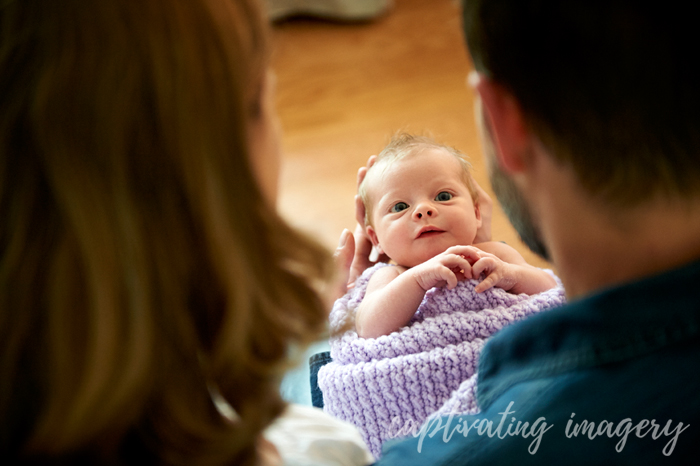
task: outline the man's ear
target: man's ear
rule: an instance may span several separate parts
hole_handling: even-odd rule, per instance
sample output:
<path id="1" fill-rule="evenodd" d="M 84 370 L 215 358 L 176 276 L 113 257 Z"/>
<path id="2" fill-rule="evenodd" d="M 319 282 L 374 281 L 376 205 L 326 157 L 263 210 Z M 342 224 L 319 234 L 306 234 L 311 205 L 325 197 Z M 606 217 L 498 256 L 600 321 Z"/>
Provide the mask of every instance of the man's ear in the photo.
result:
<path id="1" fill-rule="evenodd" d="M 366 228 L 366 232 L 370 240 L 377 251 L 378 254 L 384 254 L 384 252 L 380 246 L 378 238 L 374 229 L 370 224 Z"/>
<path id="2" fill-rule="evenodd" d="M 470 82 L 480 98 L 486 132 L 492 139 L 499 164 L 506 173 L 517 173 L 523 171 L 526 165 L 527 147 L 531 142 L 531 134 L 528 130 L 520 104 L 512 94 L 501 85 L 475 72 L 470 78 Z"/>

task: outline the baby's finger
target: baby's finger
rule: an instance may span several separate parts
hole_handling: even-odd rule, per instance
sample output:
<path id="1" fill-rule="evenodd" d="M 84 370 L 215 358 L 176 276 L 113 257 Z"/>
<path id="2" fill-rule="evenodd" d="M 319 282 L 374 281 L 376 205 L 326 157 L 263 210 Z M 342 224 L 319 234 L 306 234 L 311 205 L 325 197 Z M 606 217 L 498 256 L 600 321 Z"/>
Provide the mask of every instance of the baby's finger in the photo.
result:
<path id="1" fill-rule="evenodd" d="M 475 287 L 475 292 L 481 293 L 490 289 L 497 284 L 499 279 L 498 274 L 494 273 L 489 275 L 483 280 Z"/>
<path id="2" fill-rule="evenodd" d="M 472 265 L 465 257 L 460 255 L 461 256 L 456 256 L 455 262 L 456 266 L 453 270 L 458 270 L 459 274 L 464 278 L 461 279 L 469 279 L 473 278 Z"/>
<path id="3" fill-rule="evenodd" d="M 458 273 L 462 275 L 466 279 L 472 278 L 472 274 L 471 270 L 472 268 L 470 263 L 464 256 L 455 254 L 448 254 L 446 253 L 440 256 L 440 263 L 452 270 L 454 274 Z"/>
<path id="4" fill-rule="evenodd" d="M 461 256 L 467 260 L 471 264 L 479 260 L 483 255 L 480 250 L 472 246 L 454 246 L 449 248 L 444 252 L 447 254 L 452 254 Z"/>
<path id="5" fill-rule="evenodd" d="M 493 258 L 489 257 L 484 257 L 476 261 L 472 266 L 472 273 L 474 277 L 478 277 L 483 274 L 488 275 L 496 268 L 496 262 Z"/>
<path id="6" fill-rule="evenodd" d="M 444 266 L 439 269 L 439 274 L 442 279 L 446 282 L 446 287 L 450 290 L 456 287 L 458 281 L 457 277 L 453 271 L 449 267 Z"/>

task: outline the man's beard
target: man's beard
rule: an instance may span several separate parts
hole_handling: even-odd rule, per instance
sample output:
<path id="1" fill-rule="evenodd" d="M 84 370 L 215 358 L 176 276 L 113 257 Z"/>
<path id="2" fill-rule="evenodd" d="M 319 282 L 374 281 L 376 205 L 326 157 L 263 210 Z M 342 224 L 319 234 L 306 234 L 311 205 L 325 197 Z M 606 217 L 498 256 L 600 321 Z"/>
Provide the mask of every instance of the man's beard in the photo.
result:
<path id="1" fill-rule="evenodd" d="M 507 217 L 519 235 L 524 244 L 533 252 L 547 261 L 550 261 L 550 255 L 543 241 L 539 229 L 534 222 L 528 206 L 522 195 L 512 180 L 499 167 L 497 161 L 491 159 L 489 162 L 489 177 L 493 190 Z"/>
<path id="2" fill-rule="evenodd" d="M 487 118 L 483 111 L 480 100 L 476 100 L 475 112 L 481 135 L 481 139 L 488 170 L 489 179 L 496 197 L 509 220 L 525 245 L 533 252 L 545 260 L 550 262 L 550 255 L 544 243 L 539 229 L 534 221 L 529 208 L 523 196 L 511 178 L 502 171 L 497 161 L 493 141 L 492 132 Z"/>

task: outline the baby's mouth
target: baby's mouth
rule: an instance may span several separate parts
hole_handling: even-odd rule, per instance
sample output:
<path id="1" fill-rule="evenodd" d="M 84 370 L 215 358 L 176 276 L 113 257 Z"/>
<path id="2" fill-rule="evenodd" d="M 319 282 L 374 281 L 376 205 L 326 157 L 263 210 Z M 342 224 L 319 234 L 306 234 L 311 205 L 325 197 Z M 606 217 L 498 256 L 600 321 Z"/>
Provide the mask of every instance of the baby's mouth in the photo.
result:
<path id="1" fill-rule="evenodd" d="M 416 238 L 418 239 L 421 238 L 425 238 L 439 235 L 445 231 L 438 228 L 429 226 L 427 227 L 423 227 L 419 232 Z"/>

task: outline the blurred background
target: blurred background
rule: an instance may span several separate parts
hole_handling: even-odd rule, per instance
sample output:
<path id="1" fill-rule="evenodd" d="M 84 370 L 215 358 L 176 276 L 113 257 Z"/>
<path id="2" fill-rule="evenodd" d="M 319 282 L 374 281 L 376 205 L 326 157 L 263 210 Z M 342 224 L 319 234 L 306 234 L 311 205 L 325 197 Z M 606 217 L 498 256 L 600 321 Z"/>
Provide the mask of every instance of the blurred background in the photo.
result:
<path id="1" fill-rule="evenodd" d="M 275 48 L 272 63 L 278 79 L 277 106 L 283 129 L 283 154 L 279 209 L 290 222 L 317 237 L 329 248 L 335 248 L 343 228 L 354 229 L 354 199 L 357 169 L 365 164 L 369 155 L 378 153 L 397 129 L 430 135 L 441 142 L 455 147 L 471 157 L 477 182 L 491 194 L 474 121 L 472 92 L 465 83 L 471 67 L 462 36 L 459 2 L 454 0 L 395 0 L 374 18 L 362 21 L 344 21 L 297 17 L 276 20 L 273 24 Z M 520 251 L 529 263 L 539 266 L 548 266 L 523 245 L 498 206 L 494 208 L 493 239 L 506 242 Z"/>
<path id="2" fill-rule="evenodd" d="M 334 249 L 344 228 L 355 229 L 354 202 L 357 169 L 366 164 L 368 156 L 378 153 L 398 129 L 428 135 L 441 142 L 455 147 L 471 158 L 477 182 L 493 196 L 482 157 L 473 114 L 473 96 L 465 81 L 471 67 L 462 36 L 459 0 L 384 0 L 269 0 L 276 19 L 273 23 L 274 45 L 273 67 L 277 77 L 277 106 L 284 133 L 279 209 L 289 221 L 317 238 L 330 249 Z M 327 341 L 312 346 L 302 358 L 300 366 L 288 374 L 282 384 L 282 395 L 289 401 L 310 405 L 307 356 L 328 349 Z M 348 21 L 335 19 L 285 16 L 312 4 L 330 8 L 363 5 L 376 8 L 369 19 Z M 550 266 L 530 252 L 521 242 L 494 198 L 493 239 L 506 242 L 517 249 L 530 264 L 546 268 Z"/>

